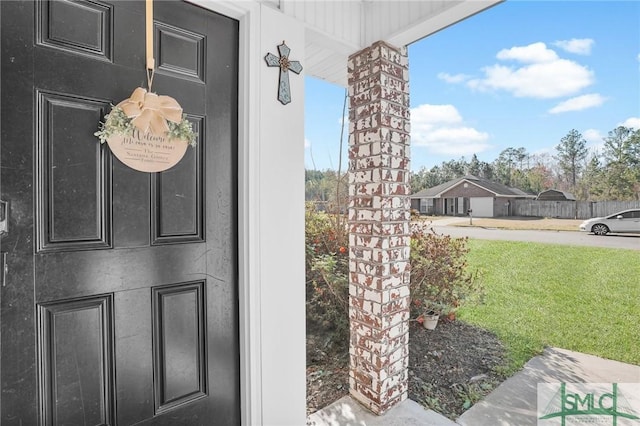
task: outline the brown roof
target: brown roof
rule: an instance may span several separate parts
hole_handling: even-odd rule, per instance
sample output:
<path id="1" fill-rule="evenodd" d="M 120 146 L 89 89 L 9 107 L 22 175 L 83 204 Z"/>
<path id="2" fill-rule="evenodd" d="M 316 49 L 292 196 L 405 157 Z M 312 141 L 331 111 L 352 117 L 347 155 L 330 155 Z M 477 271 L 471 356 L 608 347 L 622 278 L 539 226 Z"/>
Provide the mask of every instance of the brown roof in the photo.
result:
<path id="1" fill-rule="evenodd" d="M 553 189 L 550 189 L 543 191 L 538 195 L 537 199 L 543 200 L 547 199 L 548 200 L 562 200 L 562 199 L 566 200 L 575 201 L 576 200 L 575 196 L 571 193 L 564 191 Z"/>
<path id="2" fill-rule="evenodd" d="M 511 188 L 500 183 L 481 178 L 472 175 L 469 175 L 457 178 L 434 187 L 422 190 L 412 195 L 411 198 L 440 198 L 442 194 L 448 190 L 453 188 L 461 183 L 466 182 L 473 184 L 488 191 L 493 193 L 497 196 L 506 197 L 528 197 L 535 198 L 535 196 L 527 193 L 517 188 Z"/>

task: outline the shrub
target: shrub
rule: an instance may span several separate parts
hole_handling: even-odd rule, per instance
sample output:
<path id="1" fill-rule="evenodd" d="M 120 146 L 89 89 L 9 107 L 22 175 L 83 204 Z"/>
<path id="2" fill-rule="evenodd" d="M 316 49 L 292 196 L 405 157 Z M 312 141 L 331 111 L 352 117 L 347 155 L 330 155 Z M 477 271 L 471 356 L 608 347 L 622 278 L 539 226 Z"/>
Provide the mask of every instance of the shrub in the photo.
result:
<path id="1" fill-rule="evenodd" d="M 348 249 L 348 235 L 345 218 L 332 214 L 316 211 L 313 204 L 308 203 L 306 210 L 306 272 L 307 326 L 311 329 L 319 327 L 330 332 L 336 333 L 336 340 L 348 339 L 349 327 L 348 313 L 349 297 L 348 287 L 349 283 Z"/>
<path id="2" fill-rule="evenodd" d="M 438 235 L 427 225 L 423 223 L 412 223 L 411 248 L 411 276 L 410 280 L 411 310 L 412 316 L 417 317 L 429 311 L 445 315 L 455 312 L 464 301 L 481 295 L 481 288 L 474 272 L 469 271 L 466 256 L 469 250 L 467 244 L 468 238 L 453 238 L 447 235 Z"/>
<path id="3" fill-rule="evenodd" d="M 349 335 L 349 321 L 348 316 L 349 298 L 348 230 L 344 216 L 317 211 L 312 204 L 308 204 L 306 211 L 306 266 L 307 324 L 309 330 L 320 329 L 333 334 L 332 340 L 347 343 Z M 427 309 L 437 309 L 443 314 L 454 312 L 464 300 L 479 294 L 479 288 L 474 274 L 468 271 L 466 256 L 468 250 L 466 238 L 454 238 L 437 234 L 423 222 L 413 222 L 412 229 L 410 262 L 411 266 L 410 290 L 411 294 L 411 314 L 415 319 Z"/>

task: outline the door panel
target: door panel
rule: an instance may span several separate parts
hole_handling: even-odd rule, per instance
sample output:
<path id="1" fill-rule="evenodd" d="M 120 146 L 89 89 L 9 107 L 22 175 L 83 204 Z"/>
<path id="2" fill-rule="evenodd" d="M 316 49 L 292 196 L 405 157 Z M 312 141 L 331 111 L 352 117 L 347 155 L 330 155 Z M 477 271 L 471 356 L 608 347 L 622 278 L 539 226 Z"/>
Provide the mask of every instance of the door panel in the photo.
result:
<path id="1" fill-rule="evenodd" d="M 77 2 L 56 1 L 52 2 L 41 2 L 38 6 L 39 10 L 37 14 L 38 26 L 37 40 L 39 44 L 68 51 L 77 54 L 88 55 L 98 59 L 111 60 L 112 44 L 112 35 L 113 7 L 107 4 L 102 4 L 95 2 Z"/>
<path id="2" fill-rule="evenodd" d="M 154 377 L 157 412 L 165 412 L 177 405 L 204 397 L 206 393 L 206 343 L 204 337 L 204 328 L 205 324 L 204 287 L 203 282 L 195 282 L 153 289 L 154 335 L 154 354 L 156 359 Z"/>
<path id="3" fill-rule="evenodd" d="M 91 298 L 39 305 L 38 311 L 40 344 L 41 376 L 41 407 L 43 415 L 43 423 L 58 425 L 85 424 L 113 424 L 115 408 L 113 397 L 115 394 L 113 357 L 112 296 L 99 296 Z"/>
<path id="4" fill-rule="evenodd" d="M 193 241 L 204 241 L 203 231 L 204 210 L 203 197 L 204 184 L 203 173 L 204 144 L 200 143 L 193 149 L 188 149 L 183 159 L 173 168 L 153 176 L 151 189 L 152 197 L 152 245 Z M 200 135 L 204 130 L 204 117 L 189 117 L 195 131 Z"/>
<path id="5" fill-rule="evenodd" d="M 111 248 L 110 187 L 111 182 L 110 155 L 98 145 L 87 143 L 86 138 L 74 136 L 90 134 L 106 111 L 107 103 L 79 97 L 50 93 L 38 90 L 36 94 L 36 119 L 37 129 L 35 144 L 36 168 L 36 206 L 37 252 L 64 250 L 84 250 L 94 248 Z"/>
<path id="6" fill-rule="evenodd" d="M 193 79 L 195 81 L 204 83 L 205 69 L 205 50 L 206 40 L 202 35 L 188 31 L 184 29 L 165 24 L 156 24 L 155 37 L 159 40 L 156 58 L 157 56 L 158 71 L 167 75 L 174 75 L 179 78 Z"/>
<path id="7" fill-rule="evenodd" d="M 123 165 L 92 135 L 109 106 L 129 96 L 135 87 L 146 86 L 144 40 L 144 1 L 55 1 L 47 2 L 0 2 L 1 65 L 2 198 L 11 202 L 11 233 L 1 239 L 1 250 L 8 253 L 9 272 L 0 299 L 2 354 L 2 424 L 151 424 L 158 425 L 239 424 L 239 379 L 236 206 L 238 22 L 181 1 L 156 1 L 154 9 L 155 56 L 158 65 L 152 91 L 177 98 L 198 134 L 198 145 L 174 168 L 158 174 L 139 173 Z"/>

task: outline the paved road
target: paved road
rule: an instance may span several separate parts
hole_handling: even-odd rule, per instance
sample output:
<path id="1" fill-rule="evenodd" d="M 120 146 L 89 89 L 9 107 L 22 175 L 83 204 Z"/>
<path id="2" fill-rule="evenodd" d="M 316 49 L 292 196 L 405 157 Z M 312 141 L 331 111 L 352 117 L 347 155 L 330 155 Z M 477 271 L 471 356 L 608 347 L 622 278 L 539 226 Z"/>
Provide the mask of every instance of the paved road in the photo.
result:
<path id="1" fill-rule="evenodd" d="M 619 248 L 640 250 L 640 235 L 634 234 L 622 234 L 616 235 L 598 236 L 581 232 L 557 231 L 506 230 L 502 230 L 489 228 L 463 227 L 440 225 L 437 220 L 432 224 L 436 232 L 449 235 L 453 237 L 468 237 L 477 239 L 496 240 L 527 241 L 535 242 L 610 248 Z"/>

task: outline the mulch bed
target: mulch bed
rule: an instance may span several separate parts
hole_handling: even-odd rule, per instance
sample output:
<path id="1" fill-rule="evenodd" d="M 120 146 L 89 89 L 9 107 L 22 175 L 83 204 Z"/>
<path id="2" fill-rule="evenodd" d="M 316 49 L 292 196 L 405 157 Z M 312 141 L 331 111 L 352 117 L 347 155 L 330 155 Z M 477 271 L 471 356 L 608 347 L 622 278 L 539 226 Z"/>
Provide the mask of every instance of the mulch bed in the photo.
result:
<path id="1" fill-rule="evenodd" d="M 506 361 L 504 348 L 495 335 L 487 331 L 460 321 L 440 321 L 435 330 L 427 330 L 412 321 L 410 329 L 409 378 L 409 398 L 453 420 L 496 387 L 506 378 L 504 374 Z M 316 330 L 307 334 L 307 414 L 312 413 L 330 404 L 348 393 L 348 349 L 347 342 L 341 345 L 333 343 L 329 336 Z"/>

